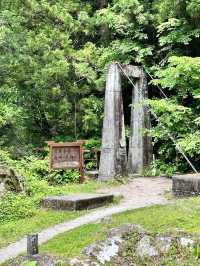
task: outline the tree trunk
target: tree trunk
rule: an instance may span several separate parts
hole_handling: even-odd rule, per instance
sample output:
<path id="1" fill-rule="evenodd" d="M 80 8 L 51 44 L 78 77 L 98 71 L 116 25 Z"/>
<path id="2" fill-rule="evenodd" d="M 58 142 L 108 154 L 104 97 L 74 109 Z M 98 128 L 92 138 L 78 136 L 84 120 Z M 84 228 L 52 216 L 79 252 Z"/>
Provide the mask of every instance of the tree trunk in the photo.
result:
<path id="1" fill-rule="evenodd" d="M 100 33 L 101 39 L 103 42 L 108 40 L 109 38 L 109 30 L 108 25 L 104 24 L 106 25 L 102 25 L 100 29 Z M 108 0 L 98 0 L 99 9 L 101 9 L 106 8 L 108 4 Z"/>
<path id="2" fill-rule="evenodd" d="M 106 7 L 108 3 L 108 0 L 98 0 L 98 4 L 100 8 L 101 9 Z"/>

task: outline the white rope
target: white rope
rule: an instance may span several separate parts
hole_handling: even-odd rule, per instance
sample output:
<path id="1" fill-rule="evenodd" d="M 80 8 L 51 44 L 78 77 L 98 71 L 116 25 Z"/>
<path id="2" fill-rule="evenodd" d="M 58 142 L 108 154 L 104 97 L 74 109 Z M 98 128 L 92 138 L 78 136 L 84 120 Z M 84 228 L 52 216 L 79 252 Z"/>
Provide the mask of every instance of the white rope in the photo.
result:
<path id="1" fill-rule="evenodd" d="M 195 173 L 199 173 L 198 172 L 185 153 L 182 149 L 176 142 L 175 138 L 170 134 L 166 128 L 162 123 L 157 115 L 151 110 L 152 115 L 153 115 L 156 120 L 160 125 L 167 133 L 169 137 L 172 141 L 174 143 L 175 147 L 183 156 L 187 162 L 193 170 Z M 128 79 L 134 88 L 136 88 L 135 84 L 133 82 L 130 78 L 126 73 L 120 63 L 117 62 L 117 64 L 126 78 Z M 163 96 L 164 94 L 167 99 L 168 99 L 164 92 L 163 91 Z M 160 89 L 161 91 L 163 90 L 161 89 Z"/>

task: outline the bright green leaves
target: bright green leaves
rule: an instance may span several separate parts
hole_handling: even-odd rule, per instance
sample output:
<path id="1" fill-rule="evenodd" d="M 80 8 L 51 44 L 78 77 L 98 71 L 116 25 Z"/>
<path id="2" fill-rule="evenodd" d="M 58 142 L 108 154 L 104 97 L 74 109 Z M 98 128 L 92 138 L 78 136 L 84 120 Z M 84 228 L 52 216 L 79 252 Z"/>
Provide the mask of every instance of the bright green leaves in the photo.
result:
<path id="1" fill-rule="evenodd" d="M 180 136 L 188 131 L 188 129 L 192 129 L 191 128 L 188 124 L 192 122 L 192 114 L 191 109 L 177 104 L 176 102 L 168 100 L 163 99 L 161 100 L 150 100 L 149 102 L 150 106 L 154 113 L 156 113 L 159 118 L 159 119 L 162 124 L 166 128 L 166 132 L 158 122 L 158 125 L 152 130 L 154 136 L 160 137 L 167 136 L 167 133 L 175 134 L 176 136 Z"/>
<path id="2" fill-rule="evenodd" d="M 200 73 L 200 58 L 183 57 L 173 56 L 168 59 L 168 66 L 164 69 L 157 71 L 156 75 L 160 78 L 154 81 L 155 84 L 159 84 L 164 88 L 169 88 L 176 91 L 177 94 L 180 95 L 185 96 L 189 92 L 194 95 L 198 95 L 199 91 Z"/>
<path id="3" fill-rule="evenodd" d="M 179 45 L 181 44 L 186 46 L 191 45 L 197 45 L 200 34 L 199 24 L 200 22 L 200 17 L 199 12 L 200 8 L 200 4 L 199 0 L 186 1 L 186 0 L 167 0 L 163 1 L 155 1 L 154 6 L 158 13 L 156 17 L 158 26 L 158 35 L 160 46 L 171 45 L 180 49 Z"/>
<path id="4" fill-rule="evenodd" d="M 101 131 L 103 116 L 103 101 L 94 96 L 89 96 L 91 97 L 82 99 L 81 104 L 81 110 L 83 114 L 82 117 L 83 124 L 83 128 L 86 133 L 94 136 L 98 136 Z"/>
<path id="5" fill-rule="evenodd" d="M 195 21 L 199 21 L 200 19 L 200 0 L 189 0 L 191 1 L 187 1 L 187 11 L 191 18 L 195 20 Z"/>
<path id="6" fill-rule="evenodd" d="M 160 145 L 157 151 L 164 160 L 171 160 L 175 159 L 175 152 L 174 147 L 170 141 L 167 132 L 174 136 L 180 146 L 191 158 L 193 163 L 198 167 L 199 161 L 199 151 L 200 143 L 199 138 L 200 134 L 199 132 L 200 102 L 200 88 L 199 84 L 200 78 L 200 57 L 193 58 L 184 56 L 181 57 L 173 56 L 168 59 L 168 63 L 165 68 L 159 69 L 156 73 L 157 79 L 154 80 L 154 84 L 157 84 L 168 90 L 168 94 L 171 95 L 170 100 L 154 100 L 150 101 L 150 105 L 154 112 L 159 116 L 162 123 L 167 130 L 163 130 L 159 123 L 155 125 L 151 132 L 154 137 L 155 145 Z M 185 167 L 183 161 L 177 162 L 177 164 L 182 171 L 189 168 Z M 176 160 L 181 158 L 176 156 Z"/>

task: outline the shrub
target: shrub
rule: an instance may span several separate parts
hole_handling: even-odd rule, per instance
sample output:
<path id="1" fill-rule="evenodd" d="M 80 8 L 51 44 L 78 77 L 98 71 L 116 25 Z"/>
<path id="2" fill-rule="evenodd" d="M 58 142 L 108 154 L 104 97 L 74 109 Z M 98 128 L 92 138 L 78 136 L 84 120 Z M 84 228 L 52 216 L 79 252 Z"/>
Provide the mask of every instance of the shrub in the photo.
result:
<path id="1" fill-rule="evenodd" d="M 96 149 L 100 149 L 101 145 L 101 140 L 99 139 L 91 139 L 87 140 L 84 144 L 84 148 L 86 149 L 90 149 L 95 148 Z"/>
<path id="2" fill-rule="evenodd" d="M 79 181 L 80 175 L 78 170 L 70 169 L 72 170 L 61 170 L 53 171 L 48 174 L 47 179 L 50 184 L 54 184 L 63 185 L 67 183 L 78 183 Z"/>
<path id="3" fill-rule="evenodd" d="M 34 209 L 35 211 L 34 204 L 34 203 L 30 197 L 28 197 L 24 194 L 16 194 L 8 192 L 0 202 L 0 223 L 4 223 L 11 220 L 16 220 L 27 217 L 30 217 L 34 215 Z"/>
<path id="4" fill-rule="evenodd" d="M 155 160 L 150 166 L 146 168 L 144 172 L 144 176 L 159 176 L 164 174 L 165 175 L 169 177 L 172 177 L 175 173 L 177 171 L 177 167 L 174 163 L 170 163 L 166 164 L 159 160 Z"/>

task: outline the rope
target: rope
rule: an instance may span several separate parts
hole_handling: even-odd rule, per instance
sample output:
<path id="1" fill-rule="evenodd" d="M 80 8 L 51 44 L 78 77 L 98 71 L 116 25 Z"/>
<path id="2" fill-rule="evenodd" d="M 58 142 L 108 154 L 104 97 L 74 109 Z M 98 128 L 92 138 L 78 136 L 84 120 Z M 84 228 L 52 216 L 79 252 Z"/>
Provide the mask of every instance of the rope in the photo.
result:
<path id="1" fill-rule="evenodd" d="M 172 141 L 174 143 L 175 147 L 183 156 L 187 162 L 193 170 L 195 173 L 199 173 L 198 172 L 185 153 L 179 145 L 177 144 L 175 139 L 166 128 L 160 120 L 158 116 L 151 110 L 152 115 L 153 115 L 156 120 L 160 125 L 167 133 L 169 137 Z M 126 78 L 127 78 L 135 89 L 136 89 L 136 86 L 135 85 L 128 75 L 127 75 L 122 66 L 118 61 L 117 64 Z M 163 96 L 164 94 L 167 99 L 168 99 L 168 98 L 162 90 L 160 87 L 160 91 L 161 89 Z M 150 75 L 149 72 L 148 74 Z"/>
<path id="2" fill-rule="evenodd" d="M 156 85 L 156 87 L 160 90 L 161 94 L 165 97 L 163 98 L 169 99 L 162 89 L 159 85 Z M 149 76 L 153 81 L 153 77 L 145 67 L 145 71 Z"/>

